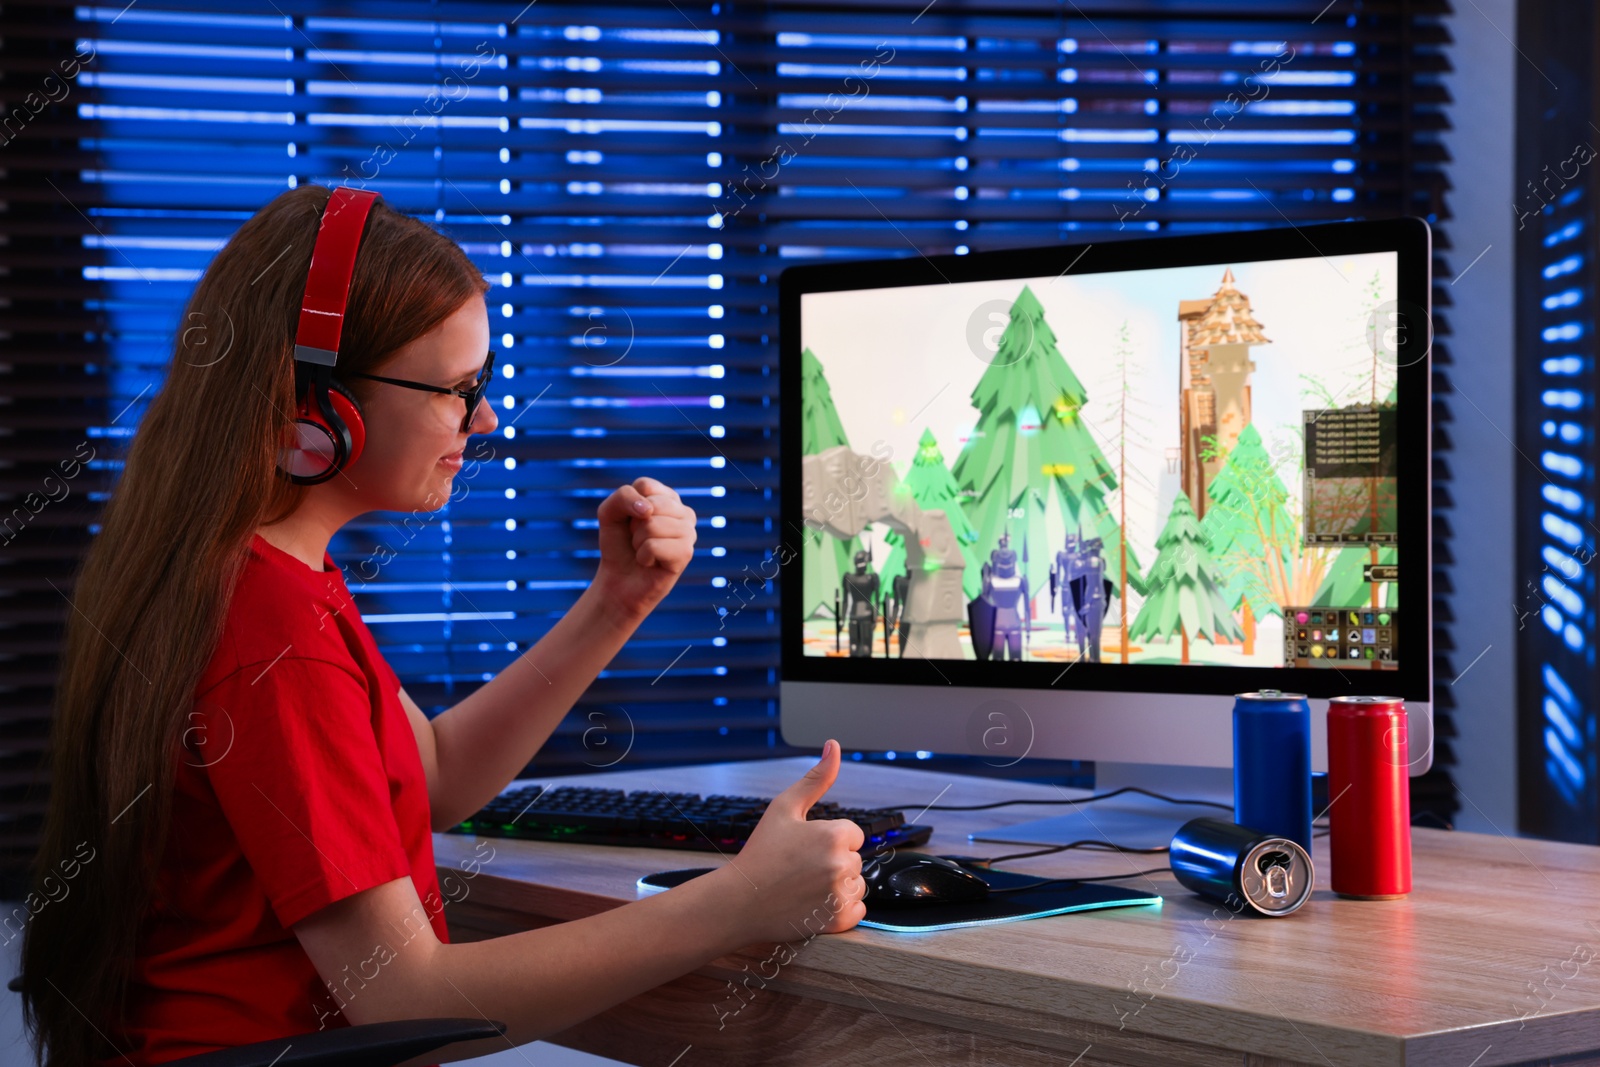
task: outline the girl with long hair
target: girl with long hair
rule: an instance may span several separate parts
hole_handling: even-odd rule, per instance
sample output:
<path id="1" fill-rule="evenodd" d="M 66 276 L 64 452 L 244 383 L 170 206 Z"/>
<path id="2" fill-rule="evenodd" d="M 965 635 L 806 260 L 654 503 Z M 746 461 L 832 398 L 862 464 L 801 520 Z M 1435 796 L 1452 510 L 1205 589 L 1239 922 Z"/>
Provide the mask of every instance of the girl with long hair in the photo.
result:
<path id="1" fill-rule="evenodd" d="M 647 477 L 617 488 L 597 507 L 600 559 L 593 582 L 549 633 L 478 690 L 429 721 L 378 652 L 327 549 L 335 531 L 367 511 L 436 512 L 449 498 L 471 437 L 498 427 L 492 405 L 479 401 L 492 365 L 484 278 L 453 240 L 376 199 L 360 234 L 333 377 L 357 404 L 366 438 L 354 460 L 326 481 L 302 485 L 279 470 L 281 448 L 296 435 L 295 330 L 330 189 L 307 184 L 280 194 L 244 223 L 212 261 L 189 300 L 163 387 L 149 405 L 72 590 L 53 721 L 51 796 L 21 953 L 24 1016 L 43 1067 L 151 1063 L 325 1028 L 392 1019 L 479 1015 L 508 1023 L 507 1038 L 446 1049 L 457 1060 L 545 1037 L 745 945 L 852 928 L 864 913 L 859 826 L 804 817 L 838 774 L 839 745 L 829 740 L 816 767 L 777 797 L 735 862 L 677 888 L 584 919 L 472 943 L 448 942 L 430 838 L 476 812 L 524 768 L 603 667 L 674 584 L 694 553 L 695 514 L 670 487 Z"/>

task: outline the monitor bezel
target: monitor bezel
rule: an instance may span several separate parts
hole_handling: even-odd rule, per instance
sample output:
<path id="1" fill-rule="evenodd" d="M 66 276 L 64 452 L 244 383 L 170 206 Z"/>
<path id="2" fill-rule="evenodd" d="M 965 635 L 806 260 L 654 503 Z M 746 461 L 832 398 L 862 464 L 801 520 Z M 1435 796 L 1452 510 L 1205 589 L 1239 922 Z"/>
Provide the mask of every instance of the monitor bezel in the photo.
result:
<path id="1" fill-rule="evenodd" d="M 1419 575 L 1416 591 L 1398 609 L 1400 661 L 1395 670 L 1154 664 L 1081 663 L 1066 671 L 1054 662 L 991 663 L 975 661 L 804 656 L 799 601 L 781 596 L 783 583 L 797 577 L 788 567 L 778 569 L 781 680 L 889 686 L 934 685 L 1091 692 L 1228 694 L 1270 687 L 1320 698 L 1359 694 L 1396 696 L 1409 701 L 1432 701 L 1431 476 L 1431 333 L 1412 329 L 1407 315 L 1397 355 L 1398 454 L 1424 457 L 1416 468 L 1426 472 L 1426 492 L 1400 492 L 1397 504 L 1397 544 L 1407 546 L 1407 573 Z M 798 568 L 802 530 L 800 298 L 811 293 L 1210 265 L 1381 252 L 1396 252 L 1396 298 L 1403 314 L 1408 306 L 1431 316 L 1431 233 L 1424 219 L 1405 217 L 1254 230 L 1114 240 L 947 255 L 814 263 L 790 267 L 779 276 L 780 543 L 771 547 L 774 557 L 786 546 Z M 1427 610 L 1406 610 L 1420 601 Z"/>

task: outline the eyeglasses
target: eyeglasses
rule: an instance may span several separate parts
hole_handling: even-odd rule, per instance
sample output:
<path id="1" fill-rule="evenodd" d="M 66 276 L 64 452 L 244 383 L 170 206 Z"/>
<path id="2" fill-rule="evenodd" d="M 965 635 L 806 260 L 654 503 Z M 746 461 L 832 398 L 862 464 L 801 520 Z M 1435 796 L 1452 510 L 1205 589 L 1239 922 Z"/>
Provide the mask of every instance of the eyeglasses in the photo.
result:
<path id="1" fill-rule="evenodd" d="M 413 389 L 460 396 L 466 401 L 466 410 L 461 426 L 461 432 L 467 432 L 476 409 L 491 379 L 496 355 L 491 349 L 487 354 L 486 360 L 473 387 L 467 390 L 448 387 L 442 387 L 424 383 L 363 373 L 355 373 L 351 377 L 358 377 Z"/>

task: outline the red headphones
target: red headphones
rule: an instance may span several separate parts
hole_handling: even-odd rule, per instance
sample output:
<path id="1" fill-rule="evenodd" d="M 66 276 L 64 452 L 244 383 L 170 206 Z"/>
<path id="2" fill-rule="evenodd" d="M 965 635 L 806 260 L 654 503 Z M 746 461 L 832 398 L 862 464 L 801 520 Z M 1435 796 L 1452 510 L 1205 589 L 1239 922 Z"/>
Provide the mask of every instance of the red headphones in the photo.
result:
<path id="1" fill-rule="evenodd" d="M 371 206 L 380 197 L 374 192 L 341 186 L 333 189 L 322 214 L 313 251 L 298 324 L 294 354 L 296 410 L 293 441 L 279 452 L 278 469 L 297 484 L 310 485 L 326 481 L 360 457 L 366 434 L 358 401 L 332 377 L 337 358 L 348 294 L 359 244 Z"/>

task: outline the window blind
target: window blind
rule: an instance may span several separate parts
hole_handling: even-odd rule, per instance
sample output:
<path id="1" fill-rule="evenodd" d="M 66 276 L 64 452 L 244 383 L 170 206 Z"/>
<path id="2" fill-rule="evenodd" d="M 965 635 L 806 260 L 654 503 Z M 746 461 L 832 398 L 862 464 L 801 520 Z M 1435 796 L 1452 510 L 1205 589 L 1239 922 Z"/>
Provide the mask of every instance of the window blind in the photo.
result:
<path id="1" fill-rule="evenodd" d="M 81 443 L 91 451 L 66 498 L 34 514 L 0 550 L 13 853 L 24 853 L 44 799 L 35 782 L 70 575 L 173 345 L 183 300 L 217 248 L 260 205 L 295 182 L 361 185 L 450 234 L 483 270 L 502 375 L 488 392 L 503 425 L 470 466 L 471 492 L 436 514 L 365 516 L 331 546 L 384 653 L 430 715 L 464 696 L 542 634 L 586 585 L 596 563 L 594 508 L 613 486 L 647 474 L 673 485 L 701 516 L 696 561 L 534 761 L 537 774 L 707 760 L 789 755 L 776 729 L 777 573 L 734 618 L 720 615 L 732 582 L 771 573 L 776 516 L 776 276 L 790 262 L 953 252 L 1403 214 L 1427 216 L 1444 250 L 1444 2 L 1066 0 L 595 4 L 141 0 L 127 6 L 5 5 L 2 30 L 4 214 L 0 459 L 7 513 Z M 1447 323 L 1436 321 L 1436 495 L 1448 509 Z M 1418 806 L 1449 816 L 1449 693 L 1436 696 L 1439 770 L 1419 785 Z M 1436 523 L 1436 612 L 1449 621 L 1448 521 Z M 1437 675 L 1452 677 L 1443 633 Z"/>
<path id="2" fill-rule="evenodd" d="M 1600 680 L 1595 664 L 1595 453 L 1595 197 L 1593 108 L 1599 25 L 1591 8 L 1559 20 L 1534 5 L 1522 6 L 1518 36 L 1541 57 L 1540 69 L 1518 69 L 1517 221 L 1518 448 L 1525 462 L 1518 466 L 1517 614 L 1519 647 L 1519 827 L 1523 833 L 1600 844 L 1600 789 L 1597 785 L 1596 711 Z"/>

